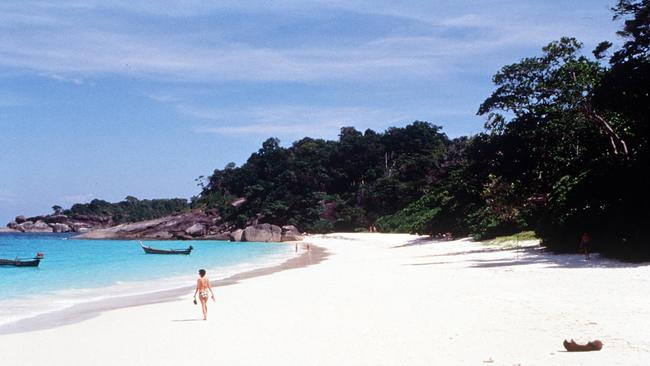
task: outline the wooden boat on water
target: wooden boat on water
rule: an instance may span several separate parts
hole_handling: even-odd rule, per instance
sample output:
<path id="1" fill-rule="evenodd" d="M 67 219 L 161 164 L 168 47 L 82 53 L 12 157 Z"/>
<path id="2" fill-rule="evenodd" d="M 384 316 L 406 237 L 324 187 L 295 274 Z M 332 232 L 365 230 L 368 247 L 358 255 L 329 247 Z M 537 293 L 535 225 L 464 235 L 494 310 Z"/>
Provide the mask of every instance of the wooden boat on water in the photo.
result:
<path id="1" fill-rule="evenodd" d="M 188 248 L 184 249 L 158 249 L 147 246 L 140 242 L 140 244 L 142 248 L 145 252 L 147 254 L 176 254 L 189 255 L 193 249 L 194 248 L 190 245 Z"/>
<path id="2" fill-rule="evenodd" d="M 28 267 L 38 267 L 41 261 L 44 257 L 43 253 L 38 253 L 35 257 L 31 259 L 22 259 L 18 258 L 14 259 L 0 259 L 0 266 Z"/>

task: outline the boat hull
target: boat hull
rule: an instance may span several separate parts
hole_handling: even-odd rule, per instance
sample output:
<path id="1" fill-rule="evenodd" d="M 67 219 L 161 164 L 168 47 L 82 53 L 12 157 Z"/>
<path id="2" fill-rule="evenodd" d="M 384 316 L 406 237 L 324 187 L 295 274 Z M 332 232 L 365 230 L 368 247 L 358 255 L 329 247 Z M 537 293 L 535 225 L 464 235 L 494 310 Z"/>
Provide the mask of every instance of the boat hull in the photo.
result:
<path id="1" fill-rule="evenodd" d="M 27 260 L 18 260 L 0 259 L 0 266 L 4 266 L 25 267 L 37 267 L 40 263 L 40 259 L 36 258 L 37 259 Z"/>
<path id="2" fill-rule="evenodd" d="M 189 255 L 194 247 L 190 246 L 189 248 L 180 250 L 170 249 L 160 249 L 152 248 L 147 246 L 141 245 L 142 248 L 146 254 L 163 254 L 170 255 L 174 254 L 183 255 Z"/>

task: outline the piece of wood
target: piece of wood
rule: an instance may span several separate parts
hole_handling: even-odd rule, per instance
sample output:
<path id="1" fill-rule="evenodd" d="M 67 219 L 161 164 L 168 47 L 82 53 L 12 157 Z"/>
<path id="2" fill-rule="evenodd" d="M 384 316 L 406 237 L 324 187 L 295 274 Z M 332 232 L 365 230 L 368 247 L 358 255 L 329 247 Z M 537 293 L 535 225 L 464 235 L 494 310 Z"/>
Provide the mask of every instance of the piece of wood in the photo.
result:
<path id="1" fill-rule="evenodd" d="M 578 344 L 572 339 L 571 341 L 564 340 L 563 344 L 565 348 L 568 352 L 578 352 L 599 351 L 602 349 L 603 343 L 599 340 L 591 341 L 584 345 Z"/>

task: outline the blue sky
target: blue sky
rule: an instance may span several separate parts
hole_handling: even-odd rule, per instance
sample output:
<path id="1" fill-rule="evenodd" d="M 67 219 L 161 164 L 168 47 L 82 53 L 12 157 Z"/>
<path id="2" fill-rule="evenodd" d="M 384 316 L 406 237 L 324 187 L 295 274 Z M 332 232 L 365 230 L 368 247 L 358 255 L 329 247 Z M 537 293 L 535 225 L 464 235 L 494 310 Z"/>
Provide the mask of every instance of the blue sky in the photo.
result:
<path id="1" fill-rule="evenodd" d="M 474 113 L 492 89 L 491 77 L 501 66 L 538 53 L 542 46 L 566 34 L 584 41 L 587 54 L 600 40 L 614 40 L 619 24 L 612 22 L 610 8 L 615 1 L 593 0 L 516 1 L 512 0 L 455 1 L 328 1 L 212 1 L 208 0 L 168 1 L 50 1 L 0 1 L 0 226 L 19 214 L 33 215 L 48 212 L 55 203 L 64 207 L 95 198 L 118 201 L 130 194 L 140 198 L 189 197 L 199 193 L 194 179 L 234 161 L 239 165 L 270 136 L 279 137 L 285 146 L 304 136 L 335 139 L 341 126 L 380 130 L 418 120 L 436 122 L 451 137 L 481 132 L 484 120 Z"/>

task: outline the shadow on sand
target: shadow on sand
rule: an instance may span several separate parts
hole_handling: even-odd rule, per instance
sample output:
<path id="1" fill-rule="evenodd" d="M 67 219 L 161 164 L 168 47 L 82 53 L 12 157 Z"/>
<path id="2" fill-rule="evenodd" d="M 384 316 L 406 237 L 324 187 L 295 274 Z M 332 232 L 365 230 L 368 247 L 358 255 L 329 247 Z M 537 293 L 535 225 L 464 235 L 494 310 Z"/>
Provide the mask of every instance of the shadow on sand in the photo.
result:
<path id="1" fill-rule="evenodd" d="M 426 236 L 422 236 L 408 241 L 404 244 L 392 247 L 393 248 L 400 248 L 413 246 L 424 245 L 429 245 L 442 243 L 449 242 L 455 239 L 449 238 L 439 238 Z M 455 240 L 470 241 L 470 239 L 457 239 Z"/>
<path id="2" fill-rule="evenodd" d="M 421 266 L 424 265 L 437 265 L 465 263 L 470 268 L 487 268 L 510 267 L 532 265 L 538 265 L 549 268 L 564 268 L 569 269 L 592 268 L 634 268 L 648 266 L 650 262 L 640 263 L 633 263 L 623 262 L 612 259 L 604 258 L 597 254 L 592 254 L 592 260 L 585 260 L 582 255 L 576 254 L 554 254 L 545 250 L 540 246 L 533 247 L 513 248 L 488 248 L 443 254 L 436 254 L 425 257 L 454 257 L 465 255 L 469 258 L 466 259 L 420 263 L 412 263 L 411 265 Z M 490 253 L 501 253 L 505 255 L 485 259 L 476 257 L 475 254 Z"/>
<path id="3" fill-rule="evenodd" d="M 174 322 L 188 322 L 199 321 L 203 321 L 203 319 L 201 318 L 194 318 L 192 319 L 175 319 L 171 321 Z"/>

